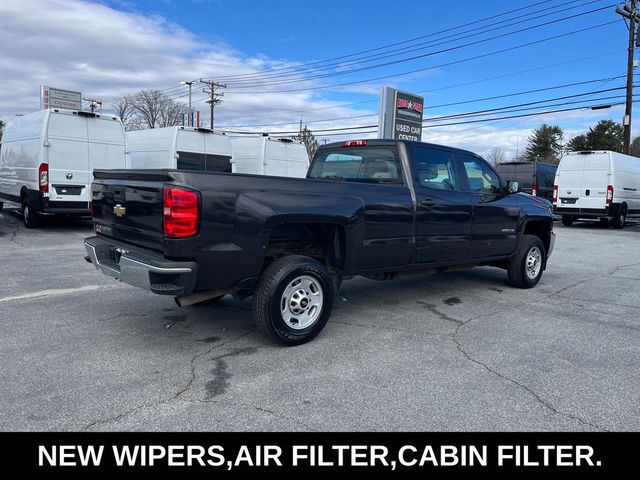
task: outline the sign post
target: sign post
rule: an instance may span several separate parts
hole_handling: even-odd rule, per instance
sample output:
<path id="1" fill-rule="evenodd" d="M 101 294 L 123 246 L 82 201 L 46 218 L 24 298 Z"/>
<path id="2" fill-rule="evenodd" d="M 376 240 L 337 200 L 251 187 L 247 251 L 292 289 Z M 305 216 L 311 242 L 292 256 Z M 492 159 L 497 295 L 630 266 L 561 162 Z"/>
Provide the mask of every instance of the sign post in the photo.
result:
<path id="1" fill-rule="evenodd" d="M 410 93 L 400 91 L 390 87 L 383 87 L 381 93 L 381 99 L 378 132 L 379 138 L 390 138 L 402 140 L 421 141 L 422 133 L 423 110 L 424 98 Z"/>

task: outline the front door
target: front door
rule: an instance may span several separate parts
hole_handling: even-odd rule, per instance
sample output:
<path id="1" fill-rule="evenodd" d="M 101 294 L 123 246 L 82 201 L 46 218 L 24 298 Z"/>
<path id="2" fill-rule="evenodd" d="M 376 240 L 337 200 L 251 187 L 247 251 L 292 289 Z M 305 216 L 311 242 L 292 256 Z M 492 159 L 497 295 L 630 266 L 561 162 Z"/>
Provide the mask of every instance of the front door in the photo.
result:
<path id="1" fill-rule="evenodd" d="M 482 258 L 503 255 L 512 253 L 516 245 L 517 226 L 520 210 L 515 197 L 505 194 L 498 176 L 492 168 L 481 158 L 461 153 L 460 158 L 471 197 L 473 212 L 472 236 L 470 252 L 470 256 L 474 258 Z"/>

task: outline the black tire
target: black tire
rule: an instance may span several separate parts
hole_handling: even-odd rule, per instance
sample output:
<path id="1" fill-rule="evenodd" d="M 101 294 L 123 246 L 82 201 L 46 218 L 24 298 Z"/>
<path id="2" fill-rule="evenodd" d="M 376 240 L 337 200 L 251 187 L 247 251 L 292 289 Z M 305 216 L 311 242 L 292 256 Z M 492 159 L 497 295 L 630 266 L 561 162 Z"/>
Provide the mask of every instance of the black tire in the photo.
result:
<path id="1" fill-rule="evenodd" d="M 334 286 L 331 276 L 323 264 L 312 258 L 298 255 L 284 257 L 273 262 L 262 274 L 253 296 L 253 316 L 259 329 L 264 333 L 282 344 L 293 346 L 305 343 L 316 337 L 325 327 L 332 310 L 334 297 Z M 304 294 L 296 296 L 296 285 L 304 286 L 303 283 L 294 283 L 302 278 L 306 285 Z M 290 305 L 300 307 L 298 314 L 292 311 Z M 283 316 L 283 312 L 292 317 L 287 321 Z M 287 297 L 287 288 L 293 296 Z M 306 321 L 310 322 L 308 326 L 301 325 Z M 320 301 L 319 305 L 313 303 Z"/>
<path id="2" fill-rule="evenodd" d="M 509 260 L 507 268 L 509 282 L 514 286 L 520 288 L 532 288 L 538 283 L 543 273 L 546 254 L 543 243 L 540 238 L 534 235 L 524 235 L 516 252 Z M 536 258 L 536 248 L 539 255 L 537 261 L 537 265 L 531 264 L 530 266 L 531 258 Z M 533 270 L 537 270 L 536 274 L 532 276 Z"/>
<path id="3" fill-rule="evenodd" d="M 562 224 L 566 226 L 570 226 L 573 225 L 574 221 L 575 220 L 573 216 L 567 215 L 563 215 L 562 218 Z"/>
<path id="4" fill-rule="evenodd" d="M 0 202 L 0 211 L 2 211 L 4 206 L 4 203 L 2 202 Z"/>
<path id="5" fill-rule="evenodd" d="M 616 216 L 612 219 L 611 223 L 614 229 L 622 229 L 624 226 L 626 221 L 627 211 L 626 206 L 622 205 L 621 205 L 618 210 Z"/>
<path id="6" fill-rule="evenodd" d="M 36 228 L 40 226 L 41 220 L 40 215 L 37 214 L 32 207 L 30 202 L 27 197 L 23 197 L 22 202 L 22 215 L 24 223 L 26 228 Z"/>

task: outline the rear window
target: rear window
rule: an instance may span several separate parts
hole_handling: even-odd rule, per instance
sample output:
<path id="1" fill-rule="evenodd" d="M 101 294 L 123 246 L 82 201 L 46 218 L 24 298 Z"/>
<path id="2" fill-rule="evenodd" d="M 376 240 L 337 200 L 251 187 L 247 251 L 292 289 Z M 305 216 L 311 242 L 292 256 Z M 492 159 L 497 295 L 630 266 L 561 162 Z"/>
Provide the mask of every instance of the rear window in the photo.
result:
<path id="1" fill-rule="evenodd" d="M 341 180 L 353 182 L 374 183 L 389 183 L 398 184 L 403 182 L 396 149 L 391 147 L 372 146 L 370 147 L 352 147 L 320 150 L 317 154 L 309 171 L 308 178 Z"/>
<path id="2" fill-rule="evenodd" d="M 180 151 L 178 152 L 177 169 L 182 170 L 216 172 L 232 172 L 230 159 L 232 157 L 220 155 Z"/>

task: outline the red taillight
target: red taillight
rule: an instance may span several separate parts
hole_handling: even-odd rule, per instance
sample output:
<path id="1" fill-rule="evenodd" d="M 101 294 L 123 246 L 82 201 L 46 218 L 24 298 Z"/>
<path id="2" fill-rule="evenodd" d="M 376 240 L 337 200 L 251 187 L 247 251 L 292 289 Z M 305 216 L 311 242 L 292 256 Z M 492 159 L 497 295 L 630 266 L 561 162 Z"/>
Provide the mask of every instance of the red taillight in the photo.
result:
<path id="1" fill-rule="evenodd" d="M 197 234 L 199 213 L 198 204 L 198 197 L 196 192 L 173 187 L 164 187 L 163 192 L 163 208 L 164 230 L 164 236 L 172 238 L 179 238 L 191 236 Z"/>
<path id="2" fill-rule="evenodd" d="M 533 185 L 532 188 L 532 196 L 537 196 L 538 191 L 538 187 L 537 185 Z"/>
<path id="3" fill-rule="evenodd" d="M 349 140 L 351 141 L 346 141 L 342 143 L 342 147 L 367 146 L 367 140 Z"/>
<path id="4" fill-rule="evenodd" d="M 553 187 L 552 199 L 552 203 L 557 203 L 558 199 L 558 187 L 559 186 L 555 185 Z"/>
<path id="5" fill-rule="evenodd" d="M 48 164 L 41 163 L 38 170 L 39 188 L 40 192 L 48 192 L 49 177 L 48 176 Z"/>
<path id="6" fill-rule="evenodd" d="M 614 187 L 612 185 L 608 185 L 607 187 L 606 202 L 607 205 L 611 205 L 613 202 L 614 191 Z"/>

